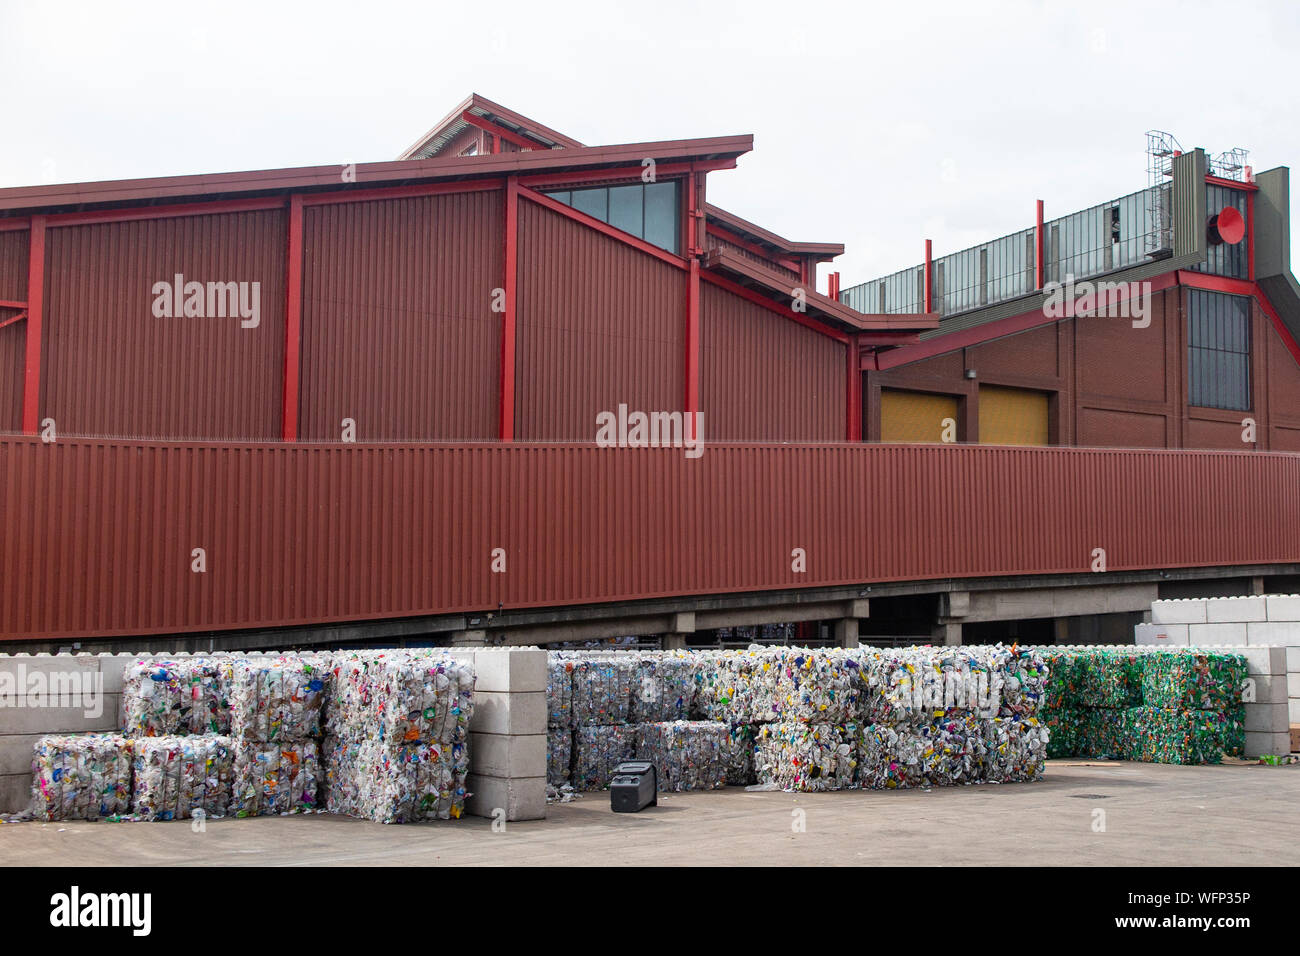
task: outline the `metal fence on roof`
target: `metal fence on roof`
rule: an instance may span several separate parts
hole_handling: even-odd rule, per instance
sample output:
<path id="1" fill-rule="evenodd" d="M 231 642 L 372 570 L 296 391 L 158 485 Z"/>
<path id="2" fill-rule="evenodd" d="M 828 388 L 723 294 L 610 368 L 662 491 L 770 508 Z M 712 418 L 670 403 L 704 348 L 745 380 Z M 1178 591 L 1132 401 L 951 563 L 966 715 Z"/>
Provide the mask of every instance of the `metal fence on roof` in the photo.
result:
<path id="1" fill-rule="evenodd" d="M 1173 247 L 1168 221 L 1169 187 L 1165 185 L 1146 189 L 1043 223 L 1045 282 L 1063 282 L 1102 275 L 1158 257 Z M 1017 298 L 1035 292 L 1035 230 L 1030 228 L 933 260 L 932 309 L 945 317 Z M 840 300 L 863 313 L 901 314 L 925 311 L 924 268 L 922 264 L 841 291 Z"/>

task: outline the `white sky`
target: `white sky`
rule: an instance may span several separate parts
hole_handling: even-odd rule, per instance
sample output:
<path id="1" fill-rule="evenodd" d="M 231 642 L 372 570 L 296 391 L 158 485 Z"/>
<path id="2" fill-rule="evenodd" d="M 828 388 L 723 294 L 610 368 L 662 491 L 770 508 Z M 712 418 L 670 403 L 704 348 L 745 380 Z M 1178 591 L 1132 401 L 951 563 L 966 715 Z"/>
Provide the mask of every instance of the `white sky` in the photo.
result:
<path id="1" fill-rule="evenodd" d="M 710 200 L 794 240 L 845 242 L 838 265 L 845 286 L 920 262 L 926 236 L 939 255 L 1032 225 L 1035 198 L 1043 198 L 1050 218 L 1146 187 L 1145 130 L 1173 131 L 1185 148 L 1249 148 L 1256 171 L 1300 161 L 1296 82 L 1300 3 L 1052 2 L 769 3 L 764 0 L 699 3 L 422 3 L 151 2 L 1 2 L 0 187 L 392 159 L 473 90 L 591 145 L 753 132 L 755 151 L 709 179 Z"/>

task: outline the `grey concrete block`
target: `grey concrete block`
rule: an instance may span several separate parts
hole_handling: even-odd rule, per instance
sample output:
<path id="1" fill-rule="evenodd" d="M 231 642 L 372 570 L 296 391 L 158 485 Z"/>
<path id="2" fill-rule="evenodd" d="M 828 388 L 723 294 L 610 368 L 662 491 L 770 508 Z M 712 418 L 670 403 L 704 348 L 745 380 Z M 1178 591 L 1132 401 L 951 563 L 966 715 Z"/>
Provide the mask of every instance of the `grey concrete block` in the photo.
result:
<path id="1" fill-rule="evenodd" d="M 525 735 L 545 734 L 547 709 L 545 691 L 512 694 L 487 691 L 483 692 L 476 691 L 470 731 L 479 733 Z"/>
<path id="2" fill-rule="evenodd" d="M 18 813 L 30 808 L 31 798 L 31 784 L 32 780 L 30 772 L 19 774 L 10 774 L 0 775 L 0 813 Z"/>
<path id="3" fill-rule="evenodd" d="M 470 768 L 472 773 L 485 776 L 512 778 L 523 778 L 545 776 L 547 764 L 547 735 L 510 736 L 485 733 L 470 733 Z"/>
<path id="4" fill-rule="evenodd" d="M 1267 621 L 1282 621 L 1300 622 L 1300 595 L 1270 595 L 1265 597 L 1267 608 Z M 1293 643 L 1300 644 L 1300 639 Z"/>
<path id="5" fill-rule="evenodd" d="M 1286 662 L 1284 670 L 1287 672 L 1300 672 L 1300 646 L 1288 646 L 1286 649 Z"/>
<path id="6" fill-rule="evenodd" d="M 1249 702 L 1256 704 L 1286 704 L 1288 699 L 1287 688 L 1287 678 L 1282 675 L 1261 675 L 1252 675 L 1247 679 L 1254 682 L 1254 700 Z"/>
<path id="7" fill-rule="evenodd" d="M 1287 696 L 1290 698 L 1300 698 L 1300 673 L 1289 673 L 1287 675 L 1287 685 L 1288 689 Z"/>
<path id="8" fill-rule="evenodd" d="M 120 695 L 103 695 L 100 702 L 86 701 L 87 706 L 48 707 L 20 706 L 7 707 L 0 711 L 0 729 L 7 734 L 25 735 L 32 734 L 99 732 L 117 730 L 120 726 Z"/>
<path id="9" fill-rule="evenodd" d="M 1241 623 L 1190 624 L 1188 628 L 1190 644 L 1202 646 L 1211 645 L 1243 645 L 1247 643 L 1247 624 Z"/>
<path id="10" fill-rule="evenodd" d="M 540 649 L 516 649 L 492 648 L 475 651 L 474 665 L 476 672 L 476 691 L 518 693 L 545 691 L 547 674 L 547 652 Z"/>
<path id="11" fill-rule="evenodd" d="M 1290 733 L 1273 733 L 1251 732 L 1247 731 L 1246 736 L 1246 757 L 1256 757 L 1264 755 L 1282 755 L 1290 752 Z"/>
<path id="12" fill-rule="evenodd" d="M 1240 655 L 1246 659 L 1249 676 L 1272 675 L 1286 674 L 1286 649 L 1272 646 L 1233 646 L 1208 649 Z"/>
<path id="13" fill-rule="evenodd" d="M 1207 622 L 1205 599 L 1189 599 L 1187 600 L 1170 600 L 1153 602 L 1151 607 L 1152 623 L 1161 624 L 1202 624 Z"/>
<path id="14" fill-rule="evenodd" d="M 1208 623 L 1225 622 L 1250 622 L 1267 620 L 1266 599 L 1262 596 L 1229 597 L 1206 600 L 1206 619 Z"/>
<path id="15" fill-rule="evenodd" d="M 1272 622 L 1252 622 L 1247 625 L 1247 643 L 1252 646 L 1261 645 L 1275 645 L 1284 647 L 1300 643 L 1300 623 Z"/>
<path id="16" fill-rule="evenodd" d="M 1189 625 L 1183 624 L 1141 624 L 1135 626 L 1135 644 L 1143 646 L 1179 646 L 1184 647 L 1189 645 Z"/>
<path id="17" fill-rule="evenodd" d="M 1290 724 L 1295 725 L 1300 724 L 1300 699 L 1293 698 L 1288 700 L 1289 716 Z"/>
<path id="18" fill-rule="evenodd" d="M 490 818 L 497 818 L 499 809 L 504 809 L 506 821 L 516 821 L 544 819 L 546 815 L 545 777 L 510 779 L 470 774 L 466 785 L 471 794 L 466 801 L 466 811 L 473 815 Z"/>
<path id="19" fill-rule="evenodd" d="M 35 744 L 43 735 L 39 734 L 21 734 L 9 735 L 0 735 L 0 775 L 4 775 L 29 772 Z"/>
<path id="20" fill-rule="evenodd" d="M 1289 712 L 1287 704 L 1246 704 L 1245 709 L 1245 728 L 1248 733 L 1289 733 Z"/>

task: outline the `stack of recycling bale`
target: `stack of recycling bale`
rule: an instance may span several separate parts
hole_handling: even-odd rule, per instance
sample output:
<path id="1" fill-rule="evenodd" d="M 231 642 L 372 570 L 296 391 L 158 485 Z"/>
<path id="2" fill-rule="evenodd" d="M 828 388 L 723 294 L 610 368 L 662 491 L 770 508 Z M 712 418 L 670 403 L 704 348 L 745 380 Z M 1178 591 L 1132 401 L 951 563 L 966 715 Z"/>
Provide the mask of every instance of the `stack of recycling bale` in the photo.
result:
<path id="1" fill-rule="evenodd" d="M 1051 668 L 1046 721 L 1052 729 L 1051 755 L 1134 760 L 1167 763 L 1219 763 L 1223 755 L 1240 756 L 1245 749 L 1245 710 L 1241 695 L 1248 674 L 1245 658 L 1237 654 L 1190 648 L 1088 647 L 1043 649 Z"/>
<path id="2" fill-rule="evenodd" d="M 548 670 L 546 694 L 547 708 L 547 786 L 558 789 L 572 786 L 570 778 L 573 756 L 573 672 L 575 665 L 574 655 L 562 652 L 551 652 L 548 656 Z"/>
<path id="3" fill-rule="evenodd" d="M 571 699 L 572 755 L 570 780 L 575 790 L 596 790 L 606 787 L 617 764 L 635 757 L 636 728 L 631 721 L 632 687 L 638 671 L 639 655 L 614 653 L 577 654 L 570 676 L 572 682 Z"/>
<path id="4" fill-rule="evenodd" d="M 133 740 L 121 734 L 89 734 L 69 735 L 55 734 L 42 737 L 35 744 L 32 766 L 32 812 L 35 819 L 43 821 L 113 819 L 124 817 L 130 813 Z"/>
<path id="5" fill-rule="evenodd" d="M 414 650 L 356 651 L 336 654 L 333 663 L 333 689 L 324 744 L 328 810 L 385 824 L 461 817 L 464 808 L 468 770 L 468 727 L 472 716 L 475 674 L 472 666 L 436 649 Z"/>

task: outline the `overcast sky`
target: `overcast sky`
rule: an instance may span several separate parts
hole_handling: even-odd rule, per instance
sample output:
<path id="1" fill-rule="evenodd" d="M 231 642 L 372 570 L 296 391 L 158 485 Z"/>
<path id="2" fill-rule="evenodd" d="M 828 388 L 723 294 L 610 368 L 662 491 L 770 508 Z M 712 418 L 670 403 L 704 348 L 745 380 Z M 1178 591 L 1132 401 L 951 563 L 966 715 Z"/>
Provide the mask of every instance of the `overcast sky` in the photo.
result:
<path id="1" fill-rule="evenodd" d="M 941 255 L 1033 224 L 1034 199 L 1044 198 L 1050 218 L 1146 187 L 1145 130 L 1172 131 L 1185 148 L 1249 148 L 1256 171 L 1300 161 L 1296 60 L 1300 41 L 1300 4 L 1079 2 L 699 3 L 420 3 L 240 3 L 0 1 L 4 80 L 0 87 L 0 187 L 393 159 L 470 92 L 474 91 L 591 145 L 752 132 L 756 148 L 734 169 L 709 176 L 710 200 L 794 240 L 845 242 L 838 264 L 845 286 L 920 262 L 926 236 Z"/>

